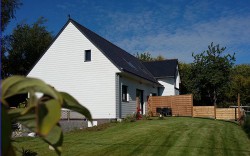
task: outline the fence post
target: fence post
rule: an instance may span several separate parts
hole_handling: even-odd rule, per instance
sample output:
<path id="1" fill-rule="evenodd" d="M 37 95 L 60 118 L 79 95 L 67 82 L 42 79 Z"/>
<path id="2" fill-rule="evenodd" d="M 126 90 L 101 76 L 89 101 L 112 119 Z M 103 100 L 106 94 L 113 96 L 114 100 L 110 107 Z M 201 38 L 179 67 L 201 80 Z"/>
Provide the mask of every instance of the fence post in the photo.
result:
<path id="1" fill-rule="evenodd" d="M 214 118 L 216 121 L 216 105 L 214 105 Z"/>
<path id="2" fill-rule="evenodd" d="M 67 118 L 68 122 L 70 118 L 70 112 L 71 111 L 67 110 Z"/>
<path id="3" fill-rule="evenodd" d="M 191 112 L 192 118 L 193 116 L 193 94 L 191 94 L 191 110 L 192 108 Z"/>
<path id="4" fill-rule="evenodd" d="M 236 109 L 238 108 L 235 108 L 235 121 L 237 121 L 237 112 Z"/>
<path id="5" fill-rule="evenodd" d="M 238 101 L 237 99 L 238 105 L 238 118 L 240 121 L 241 116 L 240 107 L 240 94 L 238 92 Z"/>
<path id="6" fill-rule="evenodd" d="M 148 116 L 150 116 L 151 118 L 152 114 L 151 101 L 152 96 L 149 96 L 148 99 L 147 103 L 148 113 L 147 111 Z"/>

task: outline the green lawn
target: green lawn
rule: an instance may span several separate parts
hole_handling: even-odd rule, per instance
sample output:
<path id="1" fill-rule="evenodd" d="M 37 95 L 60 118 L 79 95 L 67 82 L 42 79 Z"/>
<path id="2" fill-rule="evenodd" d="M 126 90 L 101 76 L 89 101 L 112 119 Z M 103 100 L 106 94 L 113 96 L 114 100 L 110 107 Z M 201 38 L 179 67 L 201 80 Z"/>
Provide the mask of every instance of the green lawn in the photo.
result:
<path id="1" fill-rule="evenodd" d="M 222 155 L 239 156 L 246 155 L 250 156 L 250 141 L 242 129 L 237 125 L 230 122 L 210 120 L 210 119 L 191 118 L 179 117 L 170 117 L 163 120 L 149 120 L 126 123 L 113 124 L 112 126 L 100 131 L 78 131 L 67 133 L 65 135 L 62 155 L 78 156 L 88 155 L 92 156 L 99 155 L 144 155 L 169 155 L 173 156 L 182 155 L 209 155 L 213 156 Z M 36 138 L 25 138 L 17 138 L 15 145 L 20 151 L 22 147 L 29 149 L 38 153 L 38 155 L 55 155 L 55 152 L 48 149 L 48 145 Z"/>

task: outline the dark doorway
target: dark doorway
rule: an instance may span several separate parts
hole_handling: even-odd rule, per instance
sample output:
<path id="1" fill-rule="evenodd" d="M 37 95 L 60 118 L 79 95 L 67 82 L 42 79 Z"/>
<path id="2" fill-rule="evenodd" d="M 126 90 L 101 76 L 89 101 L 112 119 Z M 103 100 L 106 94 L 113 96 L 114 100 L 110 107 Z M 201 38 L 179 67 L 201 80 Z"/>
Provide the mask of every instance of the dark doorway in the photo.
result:
<path id="1" fill-rule="evenodd" d="M 143 95 L 143 90 L 136 89 L 136 97 L 139 98 L 139 102 L 141 111 L 141 114 L 143 114 L 144 107 L 144 103 L 143 98 L 144 100 Z"/>

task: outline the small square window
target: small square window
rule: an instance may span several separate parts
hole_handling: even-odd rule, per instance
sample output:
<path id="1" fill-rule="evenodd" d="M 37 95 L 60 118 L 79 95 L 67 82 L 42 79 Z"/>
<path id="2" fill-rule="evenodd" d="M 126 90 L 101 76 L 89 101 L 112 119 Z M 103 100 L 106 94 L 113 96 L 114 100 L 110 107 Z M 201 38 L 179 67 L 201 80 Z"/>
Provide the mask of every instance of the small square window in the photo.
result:
<path id="1" fill-rule="evenodd" d="M 85 61 L 91 61 L 91 50 L 85 50 Z"/>
<path id="2" fill-rule="evenodd" d="M 128 100 L 128 87 L 124 85 L 122 85 L 122 101 L 127 102 Z"/>

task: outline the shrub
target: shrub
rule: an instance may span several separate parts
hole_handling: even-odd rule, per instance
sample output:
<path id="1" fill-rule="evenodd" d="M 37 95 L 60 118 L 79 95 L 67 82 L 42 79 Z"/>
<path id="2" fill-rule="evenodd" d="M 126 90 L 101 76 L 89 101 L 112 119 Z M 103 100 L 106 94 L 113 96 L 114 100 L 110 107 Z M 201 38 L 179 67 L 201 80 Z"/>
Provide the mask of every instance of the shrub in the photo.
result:
<path id="1" fill-rule="evenodd" d="M 136 119 L 136 114 L 129 114 L 131 115 L 127 115 L 124 119 L 123 121 L 126 122 L 135 122 L 137 118 Z"/>
<path id="2" fill-rule="evenodd" d="M 245 116 L 245 118 L 243 126 L 244 131 L 246 132 L 249 138 L 250 138 L 250 114 L 249 114 Z"/>
<path id="3" fill-rule="evenodd" d="M 142 119 L 145 120 L 152 120 L 150 116 L 148 115 L 142 115 Z"/>

